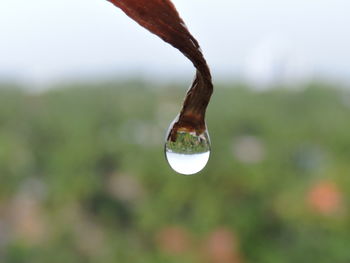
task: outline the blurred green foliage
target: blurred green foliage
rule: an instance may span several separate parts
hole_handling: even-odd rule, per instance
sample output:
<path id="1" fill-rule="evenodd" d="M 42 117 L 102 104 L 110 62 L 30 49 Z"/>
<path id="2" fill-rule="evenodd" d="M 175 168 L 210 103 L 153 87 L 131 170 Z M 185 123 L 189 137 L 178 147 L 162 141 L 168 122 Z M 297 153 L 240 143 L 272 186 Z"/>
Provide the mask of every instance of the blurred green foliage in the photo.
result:
<path id="1" fill-rule="evenodd" d="M 0 95 L 0 263 L 65 263 L 94 262 L 113 263 L 202 262 L 225 263 L 251 262 L 268 263 L 291 262 L 350 263 L 350 223 L 349 204 L 350 182 L 350 92 L 318 83 L 306 85 L 297 89 L 278 88 L 257 92 L 238 84 L 218 84 L 208 111 L 207 121 L 212 143 L 212 153 L 207 168 L 197 176 L 178 176 L 167 166 L 163 151 L 164 136 L 170 122 L 178 113 L 185 90 L 176 86 L 130 81 L 121 83 L 110 83 L 91 85 L 79 84 L 57 88 L 40 93 L 33 93 L 11 86 L 2 85 Z"/>

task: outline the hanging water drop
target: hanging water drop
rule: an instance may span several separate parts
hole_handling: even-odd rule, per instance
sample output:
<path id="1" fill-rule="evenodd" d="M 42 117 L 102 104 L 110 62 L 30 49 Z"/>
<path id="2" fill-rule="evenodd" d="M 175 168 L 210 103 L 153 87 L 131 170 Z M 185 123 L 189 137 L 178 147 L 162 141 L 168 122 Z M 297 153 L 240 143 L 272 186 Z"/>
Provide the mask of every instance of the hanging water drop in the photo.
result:
<path id="1" fill-rule="evenodd" d="M 191 86 L 187 93 L 183 106 L 177 119 L 172 123 L 166 136 L 165 153 L 168 163 L 176 172 L 187 175 L 196 173 L 202 170 L 206 165 L 208 161 L 210 153 L 210 141 L 205 122 L 205 116 L 206 110 L 213 92 L 213 85 L 210 70 L 202 53 L 199 43 L 191 34 L 176 9 L 173 3 L 169 0 L 149 0 L 145 1 L 133 0 L 109 0 L 114 4 L 120 8 L 129 16 L 139 24 L 158 36 L 162 39 L 181 51 L 186 57 L 190 59 L 196 69 L 196 74 Z"/>
<path id="2" fill-rule="evenodd" d="M 203 130 L 197 130 L 193 128 L 187 127 L 178 127 L 177 118 L 170 126 L 166 137 L 165 148 L 165 155 L 167 160 L 169 164 L 172 169 L 180 174 L 189 175 L 195 174 L 201 171 L 206 165 L 209 159 L 210 153 L 210 140 L 209 135 L 206 128 Z"/>

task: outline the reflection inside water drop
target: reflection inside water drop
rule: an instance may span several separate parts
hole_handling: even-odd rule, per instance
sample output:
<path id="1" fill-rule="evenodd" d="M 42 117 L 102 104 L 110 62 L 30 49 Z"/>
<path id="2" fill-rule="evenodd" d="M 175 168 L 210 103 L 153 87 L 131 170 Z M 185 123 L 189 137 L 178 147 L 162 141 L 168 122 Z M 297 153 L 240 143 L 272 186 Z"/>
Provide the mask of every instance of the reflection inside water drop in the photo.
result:
<path id="1" fill-rule="evenodd" d="M 197 173 L 203 169 L 206 165 L 209 159 L 210 153 L 210 141 L 209 136 L 207 130 L 201 133 L 194 131 L 189 131 L 189 129 L 181 128 L 173 128 L 177 126 L 171 126 L 167 135 L 167 139 L 165 145 L 165 152 L 166 158 L 168 162 L 172 169 L 181 174 L 188 175 Z"/>

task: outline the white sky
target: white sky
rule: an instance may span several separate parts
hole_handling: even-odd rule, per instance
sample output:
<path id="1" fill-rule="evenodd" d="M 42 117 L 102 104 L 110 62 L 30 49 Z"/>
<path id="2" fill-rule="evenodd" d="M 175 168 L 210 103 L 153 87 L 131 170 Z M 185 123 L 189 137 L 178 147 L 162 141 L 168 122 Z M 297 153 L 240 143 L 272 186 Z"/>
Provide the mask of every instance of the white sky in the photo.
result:
<path id="1" fill-rule="evenodd" d="M 134 74 L 175 78 L 180 75 L 193 76 L 193 69 L 190 63 L 174 49 L 139 26 L 106 0 L 0 0 L 0 78 L 13 78 L 18 80 L 39 82 L 78 77 L 110 77 Z M 293 76 L 307 76 L 318 75 L 336 78 L 350 79 L 350 0 L 180 0 L 173 0 L 190 30 L 199 41 L 215 76 L 243 76 L 263 78 L 272 74 L 281 63 L 284 70 Z"/>

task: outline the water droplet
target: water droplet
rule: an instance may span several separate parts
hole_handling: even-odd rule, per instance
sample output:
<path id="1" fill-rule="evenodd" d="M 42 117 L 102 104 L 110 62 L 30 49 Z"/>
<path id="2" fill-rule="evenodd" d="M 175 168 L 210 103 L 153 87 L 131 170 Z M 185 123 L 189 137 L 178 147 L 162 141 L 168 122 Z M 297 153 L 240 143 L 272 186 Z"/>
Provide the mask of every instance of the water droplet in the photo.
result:
<path id="1" fill-rule="evenodd" d="M 194 130 L 187 127 L 178 127 L 174 128 L 176 121 L 174 121 L 170 126 L 169 130 L 166 137 L 165 150 L 165 155 L 168 162 L 172 169 L 181 174 L 187 175 L 191 175 L 200 172 L 206 165 L 209 159 L 210 153 L 210 142 L 209 135 L 207 130 L 200 132 Z"/>

